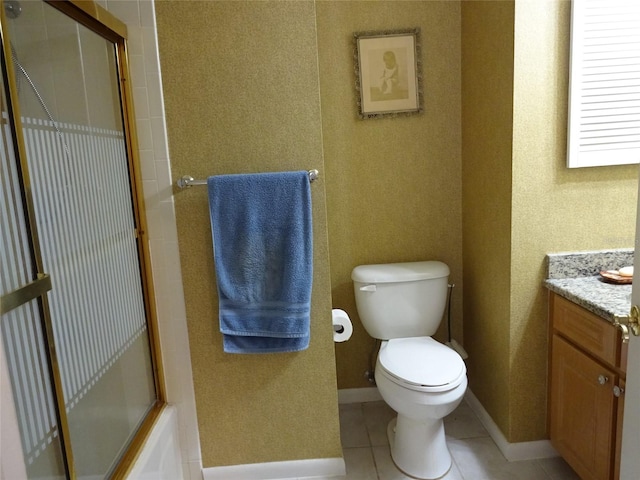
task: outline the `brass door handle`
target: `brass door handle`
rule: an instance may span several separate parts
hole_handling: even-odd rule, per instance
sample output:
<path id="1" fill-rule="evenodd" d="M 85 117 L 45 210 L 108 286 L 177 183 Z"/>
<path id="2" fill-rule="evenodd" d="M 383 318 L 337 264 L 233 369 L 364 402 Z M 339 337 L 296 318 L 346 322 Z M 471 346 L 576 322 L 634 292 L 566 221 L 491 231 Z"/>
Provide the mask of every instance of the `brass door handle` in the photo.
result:
<path id="1" fill-rule="evenodd" d="M 625 317 L 614 316 L 614 326 L 620 329 L 622 333 L 622 343 L 628 343 L 630 337 L 629 330 L 635 336 L 640 336 L 640 308 L 636 305 L 632 305 L 629 316 Z"/>
<path id="2" fill-rule="evenodd" d="M 4 295 L 0 295 L 0 314 L 6 313 L 22 305 L 31 301 L 36 298 L 45 294 L 52 289 L 51 277 L 45 273 L 38 273 L 36 280 Z"/>

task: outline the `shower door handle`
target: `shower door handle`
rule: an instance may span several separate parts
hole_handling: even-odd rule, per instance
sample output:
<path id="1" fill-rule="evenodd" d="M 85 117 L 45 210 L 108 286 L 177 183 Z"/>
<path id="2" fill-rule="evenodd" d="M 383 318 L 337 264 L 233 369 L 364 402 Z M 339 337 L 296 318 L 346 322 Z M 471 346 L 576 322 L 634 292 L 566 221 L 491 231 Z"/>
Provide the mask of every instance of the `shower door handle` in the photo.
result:
<path id="1" fill-rule="evenodd" d="M 52 289 L 51 279 L 49 274 L 39 274 L 37 279 L 15 290 L 0 297 L 0 313 L 3 314 L 8 312 L 34 299 L 43 295 L 47 292 Z"/>

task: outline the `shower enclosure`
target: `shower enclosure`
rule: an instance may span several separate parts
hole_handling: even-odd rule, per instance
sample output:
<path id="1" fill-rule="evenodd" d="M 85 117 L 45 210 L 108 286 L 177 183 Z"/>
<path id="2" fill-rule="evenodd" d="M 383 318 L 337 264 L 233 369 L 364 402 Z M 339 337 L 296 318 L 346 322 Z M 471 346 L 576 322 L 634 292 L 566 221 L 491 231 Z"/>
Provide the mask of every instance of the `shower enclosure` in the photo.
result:
<path id="1" fill-rule="evenodd" d="M 14 463 L 31 479 L 102 479 L 122 476 L 130 456 L 162 406 L 162 386 L 158 383 L 152 297 L 145 226 L 133 157 L 136 147 L 127 81 L 125 27 L 103 9 L 87 2 L 6 1 L 2 1 L 2 70 L 0 145 L 0 376 L 10 379 L 12 405 L 1 404 L 3 417 L 20 432 L 22 460 Z"/>

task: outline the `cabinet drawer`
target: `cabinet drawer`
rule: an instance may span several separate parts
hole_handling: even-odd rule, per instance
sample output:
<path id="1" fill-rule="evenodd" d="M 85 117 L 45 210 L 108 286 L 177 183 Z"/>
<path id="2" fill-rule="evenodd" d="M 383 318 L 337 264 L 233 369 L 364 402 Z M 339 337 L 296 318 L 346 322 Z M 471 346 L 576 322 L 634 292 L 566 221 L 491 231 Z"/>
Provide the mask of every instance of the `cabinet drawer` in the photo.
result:
<path id="1" fill-rule="evenodd" d="M 553 304 L 553 328 L 559 333 L 593 355 L 612 366 L 619 367 L 618 332 L 612 324 L 572 302 L 554 294 L 552 298 Z"/>

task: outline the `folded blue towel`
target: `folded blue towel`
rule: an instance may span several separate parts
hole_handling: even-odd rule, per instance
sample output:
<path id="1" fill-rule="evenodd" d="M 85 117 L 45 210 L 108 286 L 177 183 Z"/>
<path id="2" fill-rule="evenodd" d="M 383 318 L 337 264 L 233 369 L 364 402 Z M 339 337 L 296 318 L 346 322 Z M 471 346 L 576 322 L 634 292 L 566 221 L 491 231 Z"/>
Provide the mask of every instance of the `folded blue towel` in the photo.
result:
<path id="1" fill-rule="evenodd" d="M 310 308 L 312 281 L 312 225 L 310 180 L 306 171 L 214 176 L 208 179 L 209 208 L 212 227 L 216 276 L 218 285 L 220 330 L 223 334 L 223 348 L 226 353 L 264 353 L 300 351 L 308 348 L 310 331 Z"/>

